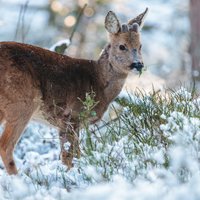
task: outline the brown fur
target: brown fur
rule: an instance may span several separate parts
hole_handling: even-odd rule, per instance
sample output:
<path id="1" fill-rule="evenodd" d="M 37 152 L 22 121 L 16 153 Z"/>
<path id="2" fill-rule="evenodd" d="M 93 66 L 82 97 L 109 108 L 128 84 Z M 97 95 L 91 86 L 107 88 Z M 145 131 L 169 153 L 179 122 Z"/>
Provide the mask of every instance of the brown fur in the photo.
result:
<path id="1" fill-rule="evenodd" d="M 135 49 L 140 53 L 140 40 L 139 33 L 130 31 L 126 33 L 119 32 L 110 34 L 110 42 L 103 51 L 100 57 L 97 61 L 72 58 L 67 56 L 62 55 L 34 46 L 13 42 L 0 42 L 0 122 L 6 121 L 5 129 L 0 139 L 0 155 L 9 174 L 16 174 L 17 170 L 13 158 L 13 150 L 24 129 L 31 118 L 43 118 L 51 124 L 60 129 L 61 153 L 62 160 L 69 168 L 72 167 L 72 162 L 73 156 L 79 157 L 78 139 L 75 133 L 80 126 L 79 121 L 79 114 L 82 109 L 82 104 L 79 99 L 85 100 L 85 94 L 94 91 L 95 93 L 95 101 L 99 102 L 95 109 L 97 116 L 89 120 L 93 123 L 100 119 L 110 103 L 119 93 L 130 70 L 130 66 L 134 61 L 132 50 Z M 68 152 L 64 150 L 64 143 L 69 141 L 71 145 Z M 119 48 L 120 44 L 126 45 L 128 51 L 122 51 Z"/>

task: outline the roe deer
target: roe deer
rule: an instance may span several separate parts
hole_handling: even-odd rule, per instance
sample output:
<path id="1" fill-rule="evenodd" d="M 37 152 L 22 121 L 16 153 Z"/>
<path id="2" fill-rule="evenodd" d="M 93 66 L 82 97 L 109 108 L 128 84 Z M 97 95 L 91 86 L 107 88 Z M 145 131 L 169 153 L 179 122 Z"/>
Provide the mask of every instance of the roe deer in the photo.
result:
<path id="1" fill-rule="evenodd" d="M 61 158 L 63 163 L 67 165 L 69 170 L 73 165 L 72 161 L 74 156 L 79 157 L 78 139 L 75 133 L 80 126 L 79 121 L 79 114 L 83 108 L 80 99 L 84 100 L 85 94 L 94 91 L 95 95 L 95 101 L 98 102 L 94 109 L 96 116 L 88 120 L 93 123 L 100 119 L 111 101 L 118 95 L 121 90 L 129 72 L 135 67 L 140 72 L 143 66 L 141 52 L 140 31 L 143 25 L 143 22 L 148 10 L 147 8 L 143 13 L 131 20 L 126 24 L 121 25 L 115 14 L 110 10 L 105 19 L 105 27 L 109 33 L 109 37 L 110 41 L 103 50 L 98 60 L 88 60 L 73 58 L 46 50 L 35 46 L 13 42 L 0 42 L 0 123 L 4 122 L 5 127 L 0 139 L 0 154 L 6 169 L 9 174 L 17 174 L 17 169 L 13 157 L 13 150 L 24 129 L 31 118 L 38 118 L 42 117 L 51 124 L 59 129 L 59 135 L 61 146 Z M 68 150 L 63 147 L 66 142 L 70 142 L 70 146 Z"/>

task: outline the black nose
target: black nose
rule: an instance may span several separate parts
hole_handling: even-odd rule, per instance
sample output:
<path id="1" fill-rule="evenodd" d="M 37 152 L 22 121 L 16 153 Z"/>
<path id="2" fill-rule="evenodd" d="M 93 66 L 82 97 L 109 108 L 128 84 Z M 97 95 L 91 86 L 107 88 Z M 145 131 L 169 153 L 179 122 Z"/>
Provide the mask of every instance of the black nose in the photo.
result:
<path id="1" fill-rule="evenodd" d="M 135 68 L 137 71 L 141 71 L 144 66 L 143 63 L 139 62 L 135 62 L 131 64 L 130 68 L 133 69 Z"/>

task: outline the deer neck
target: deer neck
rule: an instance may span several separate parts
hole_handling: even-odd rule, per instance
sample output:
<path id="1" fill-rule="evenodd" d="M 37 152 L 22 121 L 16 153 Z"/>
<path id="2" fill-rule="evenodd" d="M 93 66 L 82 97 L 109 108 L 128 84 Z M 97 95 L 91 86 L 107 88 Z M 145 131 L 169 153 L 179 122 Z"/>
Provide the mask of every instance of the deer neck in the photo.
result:
<path id="1" fill-rule="evenodd" d="M 104 91 L 106 98 L 107 96 L 108 101 L 113 100 L 120 92 L 128 75 L 128 73 L 126 73 L 123 71 L 121 71 L 114 66 L 109 62 L 109 56 L 110 44 L 108 44 L 102 51 L 102 52 L 97 62 L 99 71 L 98 74 L 100 75 L 99 77 L 100 81 L 104 86 Z"/>

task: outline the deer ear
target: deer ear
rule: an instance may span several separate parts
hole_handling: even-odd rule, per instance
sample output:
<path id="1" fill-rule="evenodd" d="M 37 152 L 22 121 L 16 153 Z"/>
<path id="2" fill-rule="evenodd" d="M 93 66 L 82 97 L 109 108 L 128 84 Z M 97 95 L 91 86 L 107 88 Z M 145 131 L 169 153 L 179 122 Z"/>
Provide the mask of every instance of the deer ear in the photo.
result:
<path id="1" fill-rule="evenodd" d="M 116 34 L 120 31 L 120 24 L 118 19 L 117 18 L 117 17 L 114 12 L 110 11 L 109 11 L 105 19 L 105 27 L 109 33 Z"/>
<path id="2" fill-rule="evenodd" d="M 137 23 L 139 26 L 141 30 L 144 24 L 145 19 L 148 13 L 148 9 L 149 10 L 147 7 L 146 10 L 135 18 L 129 21 L 128 24 L 130 25 L 134 25 L 132 24 Z"/>

